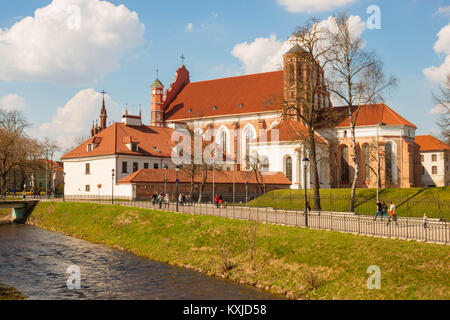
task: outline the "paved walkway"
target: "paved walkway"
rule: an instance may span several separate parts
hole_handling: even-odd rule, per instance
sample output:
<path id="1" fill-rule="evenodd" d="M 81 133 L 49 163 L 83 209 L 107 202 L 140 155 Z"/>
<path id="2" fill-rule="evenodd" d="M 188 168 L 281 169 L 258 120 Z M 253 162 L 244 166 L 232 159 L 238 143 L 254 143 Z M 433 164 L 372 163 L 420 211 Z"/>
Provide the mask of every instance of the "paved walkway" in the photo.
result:
<path id="1" fill-rule="evenodd" d="M 450 227 L 448 222 L 440 221 L 434 219 L 430 219 L 426 227 L 422 219 L 414 218 L 406 218 L 400 217 L 395 221 L 388 221 L 386 218 L 382 219 L 378 218 L 375 222 L 373 216 L 356 215 L 351 213 L 333 212 L 310 212 L 306 218 L 303 211 L 278 210 L 271 208 L 257 208 L 241 206 L 230 206 L 222 208 L 217 208 L 210 204 L 195 204 L 183 206 L 179 205 L 179 212 L 183 213 L 221 217 L 233 219 L 258 221 L 264 223 L 292 226 L 305 227 L 307 222 L 309 228 L 337 231 L 356 234 L 388 238 L 423 241 L 434 243 L 450 244 Z M 150 202 L 142 201 L 114 201 L 114 204 L 118 205 L 151 209 L 174 212 L 176 211 L 176 203 L 171 203 L 169 208 L 154 206 Z M 111 201 L 72 200 L 76 202 L 91 202 L 105 204 L 111 204 Z M 55 199 L 51 199 L 46 201 L 55 201 Z"/>

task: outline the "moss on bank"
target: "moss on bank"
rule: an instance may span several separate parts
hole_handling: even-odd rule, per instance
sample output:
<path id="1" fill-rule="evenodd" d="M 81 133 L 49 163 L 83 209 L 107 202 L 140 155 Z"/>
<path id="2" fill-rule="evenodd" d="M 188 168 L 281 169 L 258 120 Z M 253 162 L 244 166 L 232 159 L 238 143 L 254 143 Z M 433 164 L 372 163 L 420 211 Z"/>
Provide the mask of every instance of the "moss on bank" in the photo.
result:
<path id="1" fill-rule="evenodd" d="M 82 203 L 40 203 L 29 219 L 28 223 L 48 230 L 55 231 L 125 250 L 153 260 L 193 269 L 207 274 L 231 279 L 239 283 L 246 283 L 275 293 L 284 294 L 291 298 L 312 299 L 450 299 L 449 268 L 450 246 L 365 237 L 334 232 L 261 224 L 215 217 L 168 213 L 136 208 Z M 374 264 L 381 268 L 381 290 L 371 290 L 367 289 L 367 268 Z"/>
<path id="2" fill-rule="evenodd" d="M 9 288 L 6 287 L 0 283 L 0 300 L 24 300 L 25 298 L 26 297 L 22 295 L 21 292 L 16 289 L 11 287 Z"/>

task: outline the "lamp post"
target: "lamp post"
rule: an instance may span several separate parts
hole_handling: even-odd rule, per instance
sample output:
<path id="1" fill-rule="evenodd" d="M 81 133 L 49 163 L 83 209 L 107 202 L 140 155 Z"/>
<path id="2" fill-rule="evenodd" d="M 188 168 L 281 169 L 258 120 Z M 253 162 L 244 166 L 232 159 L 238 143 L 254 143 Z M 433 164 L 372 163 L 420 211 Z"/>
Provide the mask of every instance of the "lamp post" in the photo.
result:
<path id="1" fill-rule="evenodd" d="M 166 164 L 163 166 L 164 170 L 164 196 L 166 195 L 167 191 L 167 173 L 168 165 Z"/>
<path id="2" fill-rule="evenodd" d="M 304 211 L 305 217 L 305 226 L 308 227 L 308 208 L 307 189 L 307 169 L 309 165 L 309 161 L 311 161 L 305 156 L 303 160 L 302 160 L 304 167 L 304 184 L 305 202 L 305 207 Z"/>
<path id="3" fill-rule="evenodd" d="M 63 176 L 64 177 L 63 184 L 63 202 L 65 202 L 65 180 L 66 174 L 64 171 Z"/>
<path id="4" fill-rule="evenodd" d="M 179 194 L 179 188 L 178 190 L 179 184 L 179 180 L 178 176 L 179 170 L 179 166 L 177 165 L 175 169 L 176 171 L 176 212 L 180 211 L 179 210 L 179 204 L 178 200 Z"/>
<path id="5" fill-rule="evenodd" d="M 213 179 L 212 196 L 212 202 L 214 206 L 215 200 L 215 155 L 214 153 L 213 166 Z"/>
<path id="6" fill-rule="evenodd" d="M 247 180 L 245 184 L 246 194 L 246 198 L 245 199 L 247 205 L 248 202 L 248 186 L 249 184 Z"/>
<path id="7" fill-rule="evenodd" d="M 379 192 L 380 176 L 379 178 L 380 170 L 380 162 L 379 143 L 379 135 L 380 127 L 382 126 L 386 126 L 386 124 L 382 122 L 379 122 L 377 126 L 377 142 L 376 140 L 377 148 L 377 183 L 376 200 L 378 204 L 379 198 Z"/>
<path id="8" fill-rule="evenodd" d="M 112 204 L 114 204 L 114 183 L 115 171 L 116 170 L 112 169 Z"/>

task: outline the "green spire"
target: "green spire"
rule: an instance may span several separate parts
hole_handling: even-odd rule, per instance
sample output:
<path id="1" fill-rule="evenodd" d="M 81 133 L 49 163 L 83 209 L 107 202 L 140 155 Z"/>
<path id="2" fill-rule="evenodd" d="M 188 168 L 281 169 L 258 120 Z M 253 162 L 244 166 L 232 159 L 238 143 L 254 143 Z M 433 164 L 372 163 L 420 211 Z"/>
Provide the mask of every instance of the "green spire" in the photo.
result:
<path id="1" fill-rule="evenodd" d="M 153 88 L 163 88 L 164 86 L 160 81 L 158 78 L 153 82 L 154 83 L 150 86 Z"/>

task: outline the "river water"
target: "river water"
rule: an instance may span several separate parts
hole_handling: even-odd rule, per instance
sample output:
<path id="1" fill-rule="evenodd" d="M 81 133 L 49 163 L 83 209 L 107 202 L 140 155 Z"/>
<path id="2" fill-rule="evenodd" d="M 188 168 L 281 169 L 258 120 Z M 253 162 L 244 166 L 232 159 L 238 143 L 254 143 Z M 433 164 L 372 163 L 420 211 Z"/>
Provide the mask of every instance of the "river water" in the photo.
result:
<path id="1" fill-rule="evenodd" d="M 116 300 L 129 299 L 145 300 L 190 299 L 194 300 L 279 299 L 280 297 L 249 287 L 209 277 L 193 271 L 148 260 L 131 254 L 60 234 L 25 225 L 0 225 L 0 283 L 17 288 L 30 299 L 62 300 L 73 299 L 112 299 Z M 66 274 L 67 268 L 74 265 L 79 266 L 81 273 L 81 289 L 69 290 L 66 284 L 70 274 Z"/>

